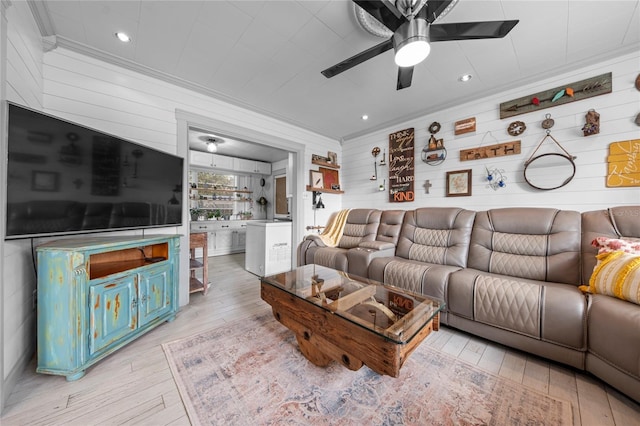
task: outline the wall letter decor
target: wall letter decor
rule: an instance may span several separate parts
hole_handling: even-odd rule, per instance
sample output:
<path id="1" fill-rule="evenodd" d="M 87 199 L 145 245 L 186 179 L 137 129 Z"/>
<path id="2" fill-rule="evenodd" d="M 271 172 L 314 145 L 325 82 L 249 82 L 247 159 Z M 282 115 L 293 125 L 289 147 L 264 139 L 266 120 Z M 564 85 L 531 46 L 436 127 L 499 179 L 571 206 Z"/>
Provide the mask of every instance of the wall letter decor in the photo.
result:
<path id="1" fill-rule="evenodd" d="M 409 128 L 389 135 L 389 202 L 407 202 L 414 201 L 414 171 L 415 167 L 414 158 L 414 151 L 415 139 L 414 128 Z"/>

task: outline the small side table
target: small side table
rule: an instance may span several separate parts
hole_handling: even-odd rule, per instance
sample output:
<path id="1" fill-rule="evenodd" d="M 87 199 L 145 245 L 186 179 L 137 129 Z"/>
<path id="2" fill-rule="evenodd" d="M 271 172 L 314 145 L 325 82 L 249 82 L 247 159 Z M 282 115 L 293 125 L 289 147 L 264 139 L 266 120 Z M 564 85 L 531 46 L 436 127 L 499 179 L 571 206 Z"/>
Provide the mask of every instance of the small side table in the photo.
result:
<path id="1" fill-rule="evenodd" d="M 190 233 L 190 293 L 201 292 L 206 296 L 208 289 L 208 273 L 207 232 L 201 233 Z M 195 253 L 197 248 L 202 248 L 202 253 L 203 255 L 202 262 L 196 259 Z M 202 271 L 202 279 L 200 279 L 196 276 L 196 272 L 200 270 Z"/>

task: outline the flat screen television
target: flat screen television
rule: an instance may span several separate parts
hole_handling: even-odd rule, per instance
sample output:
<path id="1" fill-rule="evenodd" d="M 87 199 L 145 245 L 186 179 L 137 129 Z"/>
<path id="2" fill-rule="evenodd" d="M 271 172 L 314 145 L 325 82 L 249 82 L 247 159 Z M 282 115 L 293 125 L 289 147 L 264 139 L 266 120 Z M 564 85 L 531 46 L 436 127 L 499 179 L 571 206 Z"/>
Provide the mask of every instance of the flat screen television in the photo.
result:
<path id="1" fill-rule="evenodd" d="M 183 158 L 154 149 L 74 123 L 7 102 L 8 157 L 6 161 L 7 184 L 6 193 L 7 210 L 5 239 L 12 239 L 131 229 L 182 225 L 181 197 L 183 182 Z"/>

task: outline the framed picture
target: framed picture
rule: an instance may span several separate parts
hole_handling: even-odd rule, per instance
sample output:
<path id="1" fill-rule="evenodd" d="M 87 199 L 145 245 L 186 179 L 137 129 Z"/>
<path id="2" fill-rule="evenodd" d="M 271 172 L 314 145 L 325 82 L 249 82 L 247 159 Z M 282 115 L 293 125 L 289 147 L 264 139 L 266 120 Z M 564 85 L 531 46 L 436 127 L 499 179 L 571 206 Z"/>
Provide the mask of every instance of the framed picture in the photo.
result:
<path id="1" fill-rule="evenodd" d="M 323 167 L 319 167 L 319 171 L 322 173 L 324 186 L 325 189 L 332 189 L 332 187 L 339 184 L 339 175 L 338 170 Z"/>
<path id="2" fill-rule="evenodd" d="M 311 170 L 310 173 L 310 184 L 311 188 L 324 189 L 324 183 L 323 176 L 322 172 L 313 170 Z"/>
<path id="3" fill-rule="evenodd" d="M 34 191 L 59 191 L 59 172 L 32 171 L 32 176 L 31 189 Z"/>
<path id="4" fill-rule="evenodd" d="M 337 154 L 334 152 L 330 152 L 329 150 L 328 155 L 328 163 L 330 163 L 333 165 L 338 165 L 337 162 Z"/>
<path id="5" fill-rule="evenodd" d="M 471 186 L 472 172 L 471 168 L 466 170 L 463 170 L 446 172 L 446 197 L 457 196 L 471 196 Z"/>

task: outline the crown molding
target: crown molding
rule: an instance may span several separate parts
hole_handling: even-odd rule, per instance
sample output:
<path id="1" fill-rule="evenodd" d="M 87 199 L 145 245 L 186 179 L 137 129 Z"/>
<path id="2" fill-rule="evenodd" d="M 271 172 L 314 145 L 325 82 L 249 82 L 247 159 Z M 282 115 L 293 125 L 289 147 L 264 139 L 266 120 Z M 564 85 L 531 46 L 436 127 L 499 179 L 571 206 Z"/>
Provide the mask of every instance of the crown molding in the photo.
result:
<path id="1" fill-rule="evenodd" d="M 456 99 L 448 102 L 444 102 L 432 108 L 421 110 L 405 116 L 400 119 L 390 120 L 357 132 L 346 135 L 341 139 L 345 142 L 392 127 L 403 125 L 411 121 L 419 119 L 430 114 L 441 113 L 445 110 L 465 104 L 483 99 L 498 93 L 518 88 L 530 84 L 534 84 L 548 78 L 552 78 L 573 71 L 625 56 L 633 54 L 640 51 L 640 43 L 634 43 L 619 49 L 613 50 L 597 57 L 592 57 L 579 62 L 559 67 L 515 81 L 510 84 L 490 89 L 477 93 L 472 96 L 466 96 L 464 100 Z"/>
<path id="2" fill-rule="evenodd" d="M 312 128 L 301 123 L 263 108 L 254 105 L 237 99 L 225 94 L 204 86 L 158 70 L 140 64 L 136 62 L 86 45 L 72 40 L 62 36 L 56 36 L 56 43 L 57 46 L 101 61 L 169 83 L 208 96 L 235 106 L 243 108 L 311 132 L 323 136 L 328 137 L 335 140 L 337 138 L 323 134 L 320 130 Z"/>
<path id="3" fill-rule="evenodd" d="M 44 0 L 26 0 L 29 7 L 40 32 L 41 36 L 46 37 L 55 35 L 55 28 L 51 19 L 49 10 Z"/>

